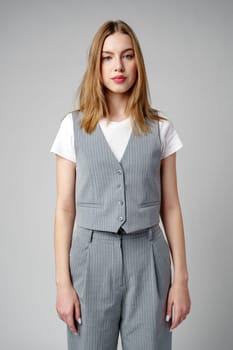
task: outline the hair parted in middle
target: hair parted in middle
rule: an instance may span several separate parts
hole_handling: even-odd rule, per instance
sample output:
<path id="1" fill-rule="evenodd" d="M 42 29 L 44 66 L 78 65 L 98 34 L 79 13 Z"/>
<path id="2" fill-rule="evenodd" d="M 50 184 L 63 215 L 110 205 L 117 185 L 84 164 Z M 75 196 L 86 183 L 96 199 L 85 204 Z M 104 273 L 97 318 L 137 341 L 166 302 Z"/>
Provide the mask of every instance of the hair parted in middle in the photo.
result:
<path id="1" fill-rule="evenodd" d="M 108 36 L 117 32 L 129 35 L 131 39 L 134 51 L 137 70 L 137 76 L 134 85 L 131 87 L 128 101 L 125 112 L 126 116 L 131 116 L 131 123 L 134 134 L 138 134 L 140 131 L 145 133 L 150 132 L 150 127 L 145 118 L 146 117 L 150 120 L 162 120 L 167 118 L 162 116 L 159 110 L 151 108 L 150 103 L 150 95 L 143 56 L 138 39 L 130 26 L 122 20 L 118 20 L 116 21 L 108 21 L 103 24 L 96 33 L 91 44 L 89 51 L 87 68 L 79 88 L 79 111 L 83 113 L 83 117 L 81 121 L 80 126 L 85 129 L 86 132 L 91 133 L 95 128 L 97 123 L 101 118 L 106 117 L 109 121 L 109 112 L 105 95 L 105 88 L 102 82 L 101 75 L 101 68 L 102 48 L 105 40 Z"/>

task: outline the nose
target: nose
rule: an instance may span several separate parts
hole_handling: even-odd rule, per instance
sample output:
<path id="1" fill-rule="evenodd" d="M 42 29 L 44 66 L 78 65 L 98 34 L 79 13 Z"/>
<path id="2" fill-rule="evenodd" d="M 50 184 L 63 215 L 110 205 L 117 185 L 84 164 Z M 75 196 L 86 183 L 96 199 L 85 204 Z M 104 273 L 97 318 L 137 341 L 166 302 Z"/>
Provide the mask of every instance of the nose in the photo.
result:
<path id="1" fill-rule="evenodd" d="M 116 58 L 115 67 L 115 71 L 124 71 L 124 68 L 121 58 Z"/>

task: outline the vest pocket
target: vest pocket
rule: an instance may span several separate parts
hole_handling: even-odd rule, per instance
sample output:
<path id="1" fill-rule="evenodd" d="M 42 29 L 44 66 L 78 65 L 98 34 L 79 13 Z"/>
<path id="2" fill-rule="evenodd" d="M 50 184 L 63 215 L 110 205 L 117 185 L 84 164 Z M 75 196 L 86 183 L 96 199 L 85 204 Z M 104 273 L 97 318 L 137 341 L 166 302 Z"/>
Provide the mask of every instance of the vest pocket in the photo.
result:
<path id="1" fill-rule="evenodd" d="M 103 205 L 103 203 L 86 202 L 82 202 L 78 201 L 77 204 L 77 206 L 88 207 L 102 207 Z"/>
<path id="2" fill-rule="evenodd" d="M 150 201 L 144 202 L 140 204 L 138 204 L 138 207 L 141 208 L 145 207 L 156 206 L 160 204 L 161 203 L 157 200 L 155 201 Z"/>

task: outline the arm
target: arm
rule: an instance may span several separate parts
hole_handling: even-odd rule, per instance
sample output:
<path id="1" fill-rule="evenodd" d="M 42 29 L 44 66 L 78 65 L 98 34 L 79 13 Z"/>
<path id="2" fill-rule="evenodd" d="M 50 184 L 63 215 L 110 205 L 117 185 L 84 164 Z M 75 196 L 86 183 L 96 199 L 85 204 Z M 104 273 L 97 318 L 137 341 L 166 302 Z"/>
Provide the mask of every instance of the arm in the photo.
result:
<path id="1" fill-rule="evenodd" d="M 183 321 L 190 310 L 190 300 L 188 288 L 188 273 L 186 260 L 185 243 L 182 215 L 178 195 L 176 171 L 176 153 L 172 154 L 161 161 L 161 213 L 160 211 L 161 218 L 165 231 L 172 257 L 174 269 L 173 283 L 169 294 L 167 310 L 167 315 L 171 317 L 171 312 L 172 306 L 174 307 L 173 316 L 173 322 L 170 329 L 174 329 L 178 324 Z"/>
<path id="2" fill-rule="evenodd" d="M 62 320 L 65 321 L 72 331 L 76 332 L 73 315 L 75 313 L 77 320 L 80 316 L 79 301 L 71 282 L 69 266 L 69 253 L 75 217 L 75 182 L 76 172 L 75 163 L 57 155 L 56 158 L 56 167 L 57 189 L 54 229 L 54 243 L 56 276 L 57 298 L 56 308 L 59 315 Z"/>
<path id="3" fill-rule="evenodd" d="M 56 156 L 56 163 L 57 185 L 57 193 L 55 215 L 54 240 L 55 257 L 56 273 L 56 286 L 62 286 L 71 284 L 70 276 L 69 271 L 69 252 L 72 234 L 73 227 L 75 216 L 75 204 L 74 200 L 75 184 L 75 163 L 67 160 L 59 156 Z"/>

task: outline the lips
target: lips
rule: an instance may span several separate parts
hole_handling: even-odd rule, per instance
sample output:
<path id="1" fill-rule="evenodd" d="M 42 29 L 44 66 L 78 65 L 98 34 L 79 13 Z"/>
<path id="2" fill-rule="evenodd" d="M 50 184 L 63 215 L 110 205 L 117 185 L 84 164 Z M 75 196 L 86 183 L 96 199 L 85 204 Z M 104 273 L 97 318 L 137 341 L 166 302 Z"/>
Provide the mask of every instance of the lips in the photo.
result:
<path id="1" fill-rule="evenodd" d="M 126 77 L 122 75 L 120 75 L 113 77 L 112 80 L 117 83 L 123 83 L 126 79 Z"/>

